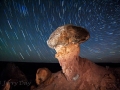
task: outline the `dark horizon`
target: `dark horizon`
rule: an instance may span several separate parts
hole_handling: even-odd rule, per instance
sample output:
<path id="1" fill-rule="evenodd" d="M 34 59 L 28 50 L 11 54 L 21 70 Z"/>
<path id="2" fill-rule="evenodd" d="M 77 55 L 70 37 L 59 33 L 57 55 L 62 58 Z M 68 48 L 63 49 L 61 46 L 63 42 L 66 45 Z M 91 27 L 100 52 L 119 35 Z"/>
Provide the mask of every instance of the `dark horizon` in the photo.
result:
<path id="1" fill-rule="evenodd" d="M 15 62 L 26 63 L 59 63 L 57 59 L 55 57 L 52 61 L 52 59 L 47 60 L 45 59 L 39 60 L 41 59 L 32 59 L 34 58 L 25 59 L 24 61 L 19 58 L 16 58 L 12 57 L 14 58 L 11 58 L 7 59 L 9 58 L 4 59 L 0 59 L 0 62 Z M 120 59 L 116 59 L 110 58 L 112 59 L 107 59 L 104 61 L 99 61 L 95 60 L 91 59 L 93 60 L 86 58 L 87 59 L 95 63 L 120 63 L 120 62 L 116 62 L 120 60 Z M 82 58 L 83 58 L 83 57 L 82 56 Z M 18 59 L 18 60 L 17 61 L 17 59 Z M 41 61 L 42 61 L 43 62 L 41 62 Z M 48 62 L 48 61 L 49 61 L 50 62 Z M 55 62 L 52 62 L 53 61 Z"/>
<path id="2" fill-rule="evenodd" d="M 48 67 L 51 68 L 49 67 L 53 68 L 55 64 L 55 67 L 60 67 L 61 68 L 60 64 L 58 63 L 60 62 L 55 63 L 41 62 L 21 62 L 7 61 L 0 61 L 0 66 L 4 67 L 6 65 L 10 63 L 14 63 L 14 64 L 19 66 L 20 64 L 20 66 L 23 65 L 33 66 L 37 67 L 35 66 L 39 67 L 40 65 L 40 68 L 44 67 Z M 115 67 L 119 67 L 120 65 L 120 63 L 104 62 L 94 62 L 95 64 L 106 67 L 106 66 Z"/>

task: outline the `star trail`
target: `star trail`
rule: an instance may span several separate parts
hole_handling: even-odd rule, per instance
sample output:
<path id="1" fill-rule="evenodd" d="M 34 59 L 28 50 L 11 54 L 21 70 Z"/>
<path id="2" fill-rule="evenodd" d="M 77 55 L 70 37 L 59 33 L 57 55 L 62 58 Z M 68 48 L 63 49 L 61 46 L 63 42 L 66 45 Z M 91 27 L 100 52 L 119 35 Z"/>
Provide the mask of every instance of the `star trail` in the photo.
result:
<path id="1" fill-rule="evenodd" d="M 43 62 L 54 63 L 59 62 L 55 58 L 55 50 L 51 49 L 48 47 L 46 42 L 52 32 L 58 27 L 67 24 L 71 24 L 84 27 L 85 28 L 90 32 L 90 38 L 87 42 L 83 43 L 80 45 L 81 49 L 80 56 L 88 59 L 95 62 L 115 62 L 120 63 L 120 0 L 67 0 L 0 0 L 0 61 L 4 61 L 25 62 Z"/>

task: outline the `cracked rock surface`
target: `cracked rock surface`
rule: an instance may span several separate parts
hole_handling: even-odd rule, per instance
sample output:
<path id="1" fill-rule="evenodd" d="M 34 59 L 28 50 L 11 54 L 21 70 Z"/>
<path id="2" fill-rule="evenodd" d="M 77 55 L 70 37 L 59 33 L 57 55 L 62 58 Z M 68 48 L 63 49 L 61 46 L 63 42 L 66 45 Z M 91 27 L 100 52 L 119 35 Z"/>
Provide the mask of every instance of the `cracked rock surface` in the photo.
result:
<path id="1" fill-rule="evenodd" d="M 89 60 L 84 58 L 82 58 L 79 56 L 80 52 L 80 49 L 79 44 L 88 40 L 90 36 L 88 31 L 85 29 L 81 27 L 76 26 L 69 24 L 70 25 L 65 25 L 57 28 L 50 36 L 50 37 L 47 42 L 48 46 L 51 48 L 55 49 L 56 53 L 55 57 L 58 59 L 59 63 L 63 70 L 53 74 L 52 73 L 51 79 L 52 77 L 52 82 L 48 85 L 40 85 L 35 89 L 33 90 L 119 90 L 117 86 L 116 79 L 115 75 L 113 74 L 111 70 L 105 68 L 97 65 Z"/>

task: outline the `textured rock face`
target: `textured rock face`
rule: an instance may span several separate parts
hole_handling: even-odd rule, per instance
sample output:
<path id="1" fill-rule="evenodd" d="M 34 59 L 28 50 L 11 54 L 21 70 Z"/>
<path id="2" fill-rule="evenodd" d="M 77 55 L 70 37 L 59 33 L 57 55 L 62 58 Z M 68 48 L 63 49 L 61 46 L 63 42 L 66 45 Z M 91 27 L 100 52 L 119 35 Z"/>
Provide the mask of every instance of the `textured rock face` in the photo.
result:
<path id="1" fill-rule="evenodd" d="M 39 86 L 35 89 L 33 90 L 118 90 L 116 84 L 116 79 L 114 75 L 108 70 L 95 64 L 92 62 L 86 59 L 79 57 L 80 49 L 79 44 L 85 41 L 89 38 L 89 33 L 83 28 L 71 25 L 66 25 L 58 28 L 52 33 L 48 41 L 47 42 L 48 46 L 55 49 L 56 50 L 56 54 L 55 56 L 58 60 L 62 68 L 62 72 L 58 72 L 52 75 L 51 77 L 53 80 L 54 81 L 50 84 L 46 86 Z"/>
<path id="2" fill-rule="evenodd" d="M 47 41 L 47 43 L 49 47 L 54 49 L 58 46 L 65 46 L 69 44 L 70 43 L 79 43 L 79 44 L 87 40 L 88 40 L 89 36 L 90 38 L 89 32 L 85 29 L 81 27 L 76 26 L 69 24 L 67 25 L 61 26 L 59 27 L 52 33 Z"/>
<path id="3" fill-rule="evenodd" d="M 69 80 L 77 80 L 79 77 L 79 67 L 78 69 L 79 65 L 78 62 L 74 62 L 75 60 L 78 61 L 79 59 L 79 55 L 80 49 L 78 44 L 74 44 L 72 43 L 70 44 L 69 44 L 66 46 L 59 49 L 59 47 L 58 47 L 55 49 L 57 53 L 55 57 L 57 58 L 59 62 L 61 67 L 62 67 L 62 70 L 65 75 L 67 79 L 67 80 L 71 81 Z"/>
<path id="4" fill-rule="evenodd" d="M 97 65 L 90 61 L 86 59 L 79 57 L 79 58 L 74 60 L 73 65 L 76 61 L 77 64 L 78 62 L 78 67 L 76 66 L 72 65 L 74 69 L 74 71 L 72 71 L 72 73 L 76 73 L 76 71 L 79 76 L 74 77 L 70 75 L 72 77 L 69 81 L 69 79 L 66 79 L 70 76 L 66 74 L 63 73 L 63 70 L 59 72 L 52 74 L 52 76 L 51 76 L 53 80 L 53 82 L 49 83 L 51 84 L 44 86 L 46 85 L 41 85 L 39 86 L 35 89 L 33 90 L 120 90 L 118 89 L 117 88 L 116 83 L 116 79 L 112 73 L 108 70 L 107 69 Z M 76 69 L 75 71 L 76 67 L 78 68 L 77 70 Z M 80 71 L 77 71 L 78 69 Z"/>
<path id="5" fill-rule="evenodd" d="M 36 84 L 38 85 L 43 84 L 43 83 L 47 85 L 47 83 L 48 85 L 50 80 L 48 79 L 50 78 L 52 74 L 50 70 L 46 68 L 40 68 L 37 70 L 36 77 Z"/>
<path id="6" fill-rule="evenodd" d="M 90 36 L 88 31 L 85 29 L 81 27 L 76 26 L 69 24 L 70 25 L 65 25 L 57 28 L 51 35 L 48 41 L 47 42 L 48 46 L 55 49 L 57 53 L 55 57 L 57 58 L 62 68 L 62 70 L 68 80 L 73 80 L 71 79 L 76 80 L 78 77 L 79 79 L 79 74 L 76 73 L 79 71 L 76 67 L 78 67 L 78 63 L 74 62 L 74 60 L 78 59 L 80 51 L 79 44 L 87 40 L 88 40 L 89 36 Z M 73 72 L 74 70 L 74 74 Z"/>
<path id="7" fill-rule="evenodd" d="M 10 90 L 10 82 L 9 81 L 11 80 L 8 80 L 5 84 L 2 90 Z"/>

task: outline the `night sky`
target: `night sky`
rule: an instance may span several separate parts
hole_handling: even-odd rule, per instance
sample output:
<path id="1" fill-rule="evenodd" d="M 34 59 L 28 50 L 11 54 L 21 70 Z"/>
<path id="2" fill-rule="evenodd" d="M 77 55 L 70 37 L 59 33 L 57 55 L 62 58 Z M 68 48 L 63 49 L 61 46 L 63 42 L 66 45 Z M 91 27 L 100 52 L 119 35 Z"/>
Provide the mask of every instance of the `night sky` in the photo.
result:
<path id="1" fill-rule="evenodd" d="M 88 59 L 95 62 L 109 62 L 120 63 L 120 0 L 0 0 L 0 61 L 26 62 L 35 62 L 54 63 L 59 62 L 55 58 L 55 50 L 49 48 L 46 42 L 52 32 L 58 27 L 67 24 L 71 24 L 84 27 L 85 28 L 90 32 L 90 39 L 80 45 L 81 49 L 80 56 Z"/>

